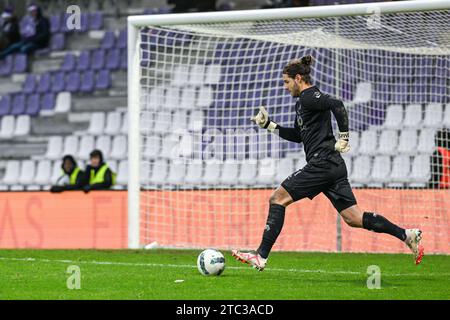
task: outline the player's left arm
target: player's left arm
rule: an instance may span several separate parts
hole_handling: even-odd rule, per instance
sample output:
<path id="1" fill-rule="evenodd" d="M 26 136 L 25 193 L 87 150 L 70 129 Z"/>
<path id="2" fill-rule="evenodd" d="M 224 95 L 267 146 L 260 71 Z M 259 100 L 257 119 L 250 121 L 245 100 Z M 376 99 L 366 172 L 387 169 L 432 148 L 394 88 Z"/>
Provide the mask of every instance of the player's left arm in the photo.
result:
<path id="1" fill-rule="evenodd" d="M 319 99 L 318 104 L 319 109 L 324 110 L 331 110 L 337 122 L 339 130 L 338 139 L 335 145 L 335 150 L 344 153 L 350 151 L 349 138 L 349 127 L 348 114 L 346 109 L 342 101 L 325 94 L 322 94 Z"/>
<path id="2" fill-rule="evenodd" d="M 330 108 L 337 122 L 339 130 L 338 139 L 335 145 L 335 150 L 343 153 L 349 151 L 350 147 L 349 142 L 349 127 L 348 114 L 346 109 L 342 101 L 334 98 L 330 98 Z"/>

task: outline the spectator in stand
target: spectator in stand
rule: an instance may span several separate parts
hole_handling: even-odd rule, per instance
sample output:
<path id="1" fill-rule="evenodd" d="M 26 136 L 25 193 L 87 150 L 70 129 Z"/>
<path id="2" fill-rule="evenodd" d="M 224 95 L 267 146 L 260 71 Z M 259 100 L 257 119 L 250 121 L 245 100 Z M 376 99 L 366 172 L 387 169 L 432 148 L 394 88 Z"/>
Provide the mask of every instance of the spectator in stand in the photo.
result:
<path id="1" fill-rule="evenodd" d="M 300 7 L 309 6 L 309 0 L 266 0 L 264 4 L 261 7 L 261 9 L 282 8 L 289 7 Z"/>
<path id="2" fill-rule="evenodd" d="M 446 189 L 450 188 L 450 130 L 446 128 L 436 131 L 435 139 L 435 143 L 437 148 L 431 157 L 431 178 L 429 182 L 429 188 L 438 189 Z"/>
<path id="3" fill-rule="evenodd" d="M 8 55 L 17 52 L 28 54 L 34 52 L 35 50 L 47 47 L 49 45 L 50 37 L 50 24 L 48 18 L 42 15 L 41 9 L 37 4 L 32 4 L 28 6 L 28 11 L 32 18 L 33 24 L 30 29 L 31 31 L 26 33 L 22 41 L 16 43 L 11 45 L 0 53 L 0 59 L 2 59 Z"/>
<path id="4" fill-rule="evenodd" d="M 63 159 L 61 167 L 63 175 L 60 177 L 55 185 L 51 187 L 50 191 L 55 193 L 64 191 L 69 190 L 81 190 L 83 186 L 83 178 L 84 174 L 82 170 L 78 166 L 73 156 L 69 155 L 65 155 Z"/>
<path id="5" fill-rule="evenodd" d="M 20 41 L 19 25 L 17 17 L 14 14 L 12 7 L 6 7 L 1 15 L 0 36 L 0 51 L 5 49 L 9 46 Z"/>
<path id="6" fill-rule="evenodd" d="M 106 190 L 111 188 L 115 183 L 116 174 L 112 171 L 104 161 L 102 152 L 97 149 L 90 152 L 90 165 L 87 166 L 84 174 L 83 185 L 84 185 L 83 189 L 85 193 L 87 193 L 92 190 Z"/>
<path id="7" fill-rule="evenodd" d="M 168 0 L 167 4 L 174 5 L 173 13 L 197 12 L 206 12 L 215 11 L 216 5 L 216 0 Z"/>

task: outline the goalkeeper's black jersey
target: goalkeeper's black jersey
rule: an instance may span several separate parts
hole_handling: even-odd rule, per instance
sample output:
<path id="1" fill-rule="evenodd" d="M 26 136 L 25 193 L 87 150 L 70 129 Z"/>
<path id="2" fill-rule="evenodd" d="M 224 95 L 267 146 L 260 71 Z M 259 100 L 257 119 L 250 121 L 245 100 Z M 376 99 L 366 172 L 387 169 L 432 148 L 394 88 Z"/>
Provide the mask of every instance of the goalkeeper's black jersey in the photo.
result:
<path id="1" fill-rule="evenodd" d="M 340 100 L 335 99 L 328 95 L 321 92 L 315 85 L 302 91 L 298 100 L 295 106 L 296 117 L 295 119 L 294 128 L 286 128 L 278 127 L 280 137 L 297 142 L 303 142 L 307 162 L 314 156 L 320 157 L 338 153 L 334 148 L 336 140 L 333 133 L 331 122 L 331 110 L 334 114 L 341 132 L 348 132 L 348 118 L 347 113 L 343 104 Z"/>

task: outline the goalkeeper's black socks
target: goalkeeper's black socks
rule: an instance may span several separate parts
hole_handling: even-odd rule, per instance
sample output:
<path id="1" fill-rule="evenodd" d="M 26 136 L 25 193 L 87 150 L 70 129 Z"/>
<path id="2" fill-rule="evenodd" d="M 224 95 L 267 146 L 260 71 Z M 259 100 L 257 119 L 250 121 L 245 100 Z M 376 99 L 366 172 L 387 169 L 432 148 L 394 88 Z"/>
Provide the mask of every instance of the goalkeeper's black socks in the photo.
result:
<path id="1" fill-rule="evenodd" d="M 257 251 L 261 257 L 267 259 L 272 248 L 276 240 L 282 229 L 284 223 L 285 213 L 285 207 L 281 205 L 277 204 L 270 204 L 269 213 L 266 224 L 261 243 Z"/>
<path id="2" fill-rule="evenodd" d="M 363 217 L 363 228 L 369 230 L 379 233 L 386 233 L 394 236 L 403 241 L 405 241 L 406 237 L 405 229 L 401 228 L 396 225 L 392 223 L 384 217 L 375 213 L 369 212 L 364 212 Z"/>

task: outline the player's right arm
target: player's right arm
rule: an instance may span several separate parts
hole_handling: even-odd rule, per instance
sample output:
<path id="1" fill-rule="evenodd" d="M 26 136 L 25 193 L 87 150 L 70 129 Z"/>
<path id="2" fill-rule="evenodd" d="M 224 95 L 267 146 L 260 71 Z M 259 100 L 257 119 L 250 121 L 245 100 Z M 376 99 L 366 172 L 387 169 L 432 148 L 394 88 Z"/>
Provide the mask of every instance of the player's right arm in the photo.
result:
<path id="1" fill-rule="evenodd" d="M 301 143 L 302 141 L 299 131 L 297 127 L 291 128 L 283 127 L 276 123 L 270 120 L 268 113 L 262 105 L 257 115 L 250 118 L 250 120 L 256 123 L 260 127 L 266 129 L 270 132 L 278 135 L 282 138 L 286 140 L 298 143 Z"/>

